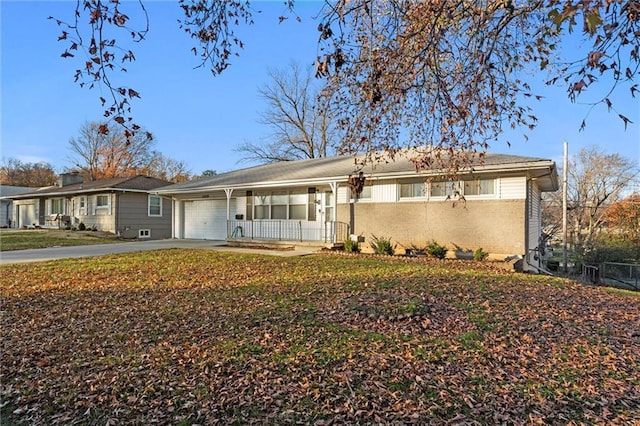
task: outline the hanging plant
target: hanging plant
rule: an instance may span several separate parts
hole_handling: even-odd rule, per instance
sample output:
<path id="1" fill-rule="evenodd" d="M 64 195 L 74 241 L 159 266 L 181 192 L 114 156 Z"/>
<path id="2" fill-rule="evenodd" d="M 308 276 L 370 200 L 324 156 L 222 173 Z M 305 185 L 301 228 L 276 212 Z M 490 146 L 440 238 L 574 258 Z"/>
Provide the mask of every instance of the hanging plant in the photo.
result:
<path id="1" fill-rule="evenodd" d="M 366 177 L 365 177 L 363 172 L 361 170 L 357 176 L 355 176 L 349 175 L 348 179 L 348 183 L 350 184 L 352 190 L 355 194 L 360 195 L 362 192 L 366 182 Z"/>

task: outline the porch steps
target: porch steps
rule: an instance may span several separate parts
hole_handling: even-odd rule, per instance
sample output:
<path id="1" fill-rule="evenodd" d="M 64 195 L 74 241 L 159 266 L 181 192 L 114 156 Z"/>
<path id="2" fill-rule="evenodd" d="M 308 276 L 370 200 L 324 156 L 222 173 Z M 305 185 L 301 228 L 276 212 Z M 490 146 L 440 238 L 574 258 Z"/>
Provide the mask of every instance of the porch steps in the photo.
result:
<path id="1" fill-rule="evenodd" d="M 248 240 L 244 239 L 240 240 L 228 239 L 226 244 L 231 247 L 278 250 L 283 251 L 292 251 L 297 249 L 295 248 L 303 248 L 307 250 L 315 248 L 319 250 L 330 247 L 330 245 L 324 245 L 317 242 L 299 242 L 285 241 L 263 240 Z"/>

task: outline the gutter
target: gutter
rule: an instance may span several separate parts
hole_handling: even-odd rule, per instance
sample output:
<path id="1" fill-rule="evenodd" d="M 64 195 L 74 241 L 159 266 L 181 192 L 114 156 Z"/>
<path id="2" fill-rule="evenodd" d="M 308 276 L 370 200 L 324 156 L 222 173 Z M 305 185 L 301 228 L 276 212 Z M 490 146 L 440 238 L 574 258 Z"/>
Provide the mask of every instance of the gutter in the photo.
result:
<path id="1" fill-rule="evenodd" d="M 266 181 L 210 185 L 208 186 L 193 186 L 185 188 L 167 189 L 158 189 L 155 194 L 180 194 L 219 191 L 227 189 L 239 190 L 294 185 L 301 186 L 317 184 L 329 184 L 336 181 L 347 181 L 349 174 L 329 177 L 313 178 L 294 180 L 290 180 Z M 553 171 L 556 167 L 554 162 L 550 160 L 522 163 L 514 163 L 513 166 L 507 167 L 500 165 L 483 166 L 472 169 L 464 169 L 460 172 L 464 174 L 478 173 L 515 172 L 520 171 L 543 170 L 548 169 L 549 172 L 539 177 L 549 176 L 553 176 Z M 376 175 L 374 171 L 370 171 L 371 176 L 367 178 L 371 180 L 376 180 L 392 178 L 415 178 L 416 176 L 433 177 L 441 176 L 444 171 L 422 172 L 409 171 L 395 172 L 386 172 L 382 171 Z M 554 187 L 558 184 L 557 179 L 553 179 Z"/>
<path id="2" fill-rule="evenodd" d="M 69 195 L 74 196 L 88 194 L 107 192 L 111 192 L 112 193 L 117 192 L 126 193 L 124 192 L 141 193 L 150 193 L 151 190 L 125 189 L 121 188 L 101 188 L 97 189 L 92 189 L 76 191 L 53 192 L 39 193 L 34 193 L 22 194 L 14 196 L 10 196 L 0 197 L 3 199 L 11 199 L 13 200 L 28 199 L 61 196 L 67 196 Z"/>

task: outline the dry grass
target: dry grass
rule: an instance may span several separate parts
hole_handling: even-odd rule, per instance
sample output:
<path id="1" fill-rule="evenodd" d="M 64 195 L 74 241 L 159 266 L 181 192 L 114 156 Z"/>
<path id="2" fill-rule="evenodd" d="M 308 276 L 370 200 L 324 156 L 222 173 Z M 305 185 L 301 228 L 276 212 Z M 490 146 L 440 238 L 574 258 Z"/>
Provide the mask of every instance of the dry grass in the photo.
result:
<path id="1" fill-rule="evenodd" d="M 524 424 L 541 423 L 630 424 L 640 420 L 640 299 L 635 293 L 614 293 L 560 279 L 503 272 L 486 263 L 405 259 L 387 257 L 319 255 L 287 259 L 193 250 L 171 250 L 3 267 L 1 273 L 3 352 L 0 368 L 3 423 L 46 424 L 308 424 L 446 424 Z"/>

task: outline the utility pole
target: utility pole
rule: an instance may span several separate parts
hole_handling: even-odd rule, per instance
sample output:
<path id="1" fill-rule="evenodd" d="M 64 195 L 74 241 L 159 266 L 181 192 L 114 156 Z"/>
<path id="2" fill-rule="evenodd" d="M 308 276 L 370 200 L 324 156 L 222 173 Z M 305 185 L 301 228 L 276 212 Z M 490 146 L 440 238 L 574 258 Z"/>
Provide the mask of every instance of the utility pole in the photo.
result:
<path id="1" fill-rule="evenodd" d="M 563 165 L 562 188 L 562 217 L 563 239 L 563 270 L 565 274 L 568 272 L 567 263 L 567 242 L 568 238 L 567 221 L 567 187 L 568 165 L 568 143 L 564 140 L 563 159 Z"/>

